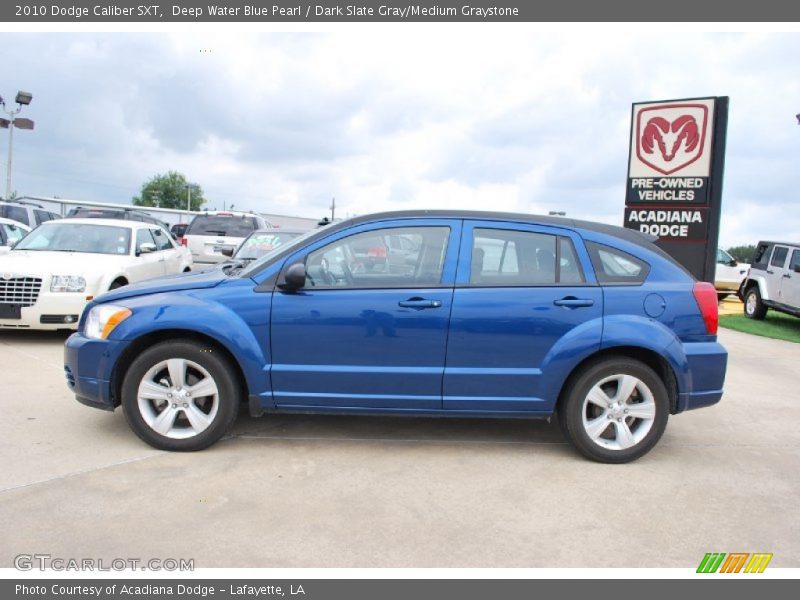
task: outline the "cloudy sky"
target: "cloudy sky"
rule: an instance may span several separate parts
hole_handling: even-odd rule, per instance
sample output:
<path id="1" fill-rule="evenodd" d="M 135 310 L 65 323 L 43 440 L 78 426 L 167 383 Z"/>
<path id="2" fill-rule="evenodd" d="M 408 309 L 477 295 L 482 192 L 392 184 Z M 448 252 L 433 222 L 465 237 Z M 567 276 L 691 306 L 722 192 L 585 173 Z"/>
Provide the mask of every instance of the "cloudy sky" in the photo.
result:
<path id="1" fill-rule="evenodd" d="M 203 187 L 211 208 L 234 204 L 236 208 L 320 218 L 335 195 L 338 216 L 412 207 L 496 209 L 541 213 L 559 209 L 574 217 L 622 224 L 631 102 L 712 95 L 731 96 L 721 235 L 723 247 L 768 238 L 800 239 L 800 131 L 795 114 L 800 112 L 800 33 L 681 33 L 673 31 L 544 33 L 524 26 L 366 27 L 323 33 L 68 33 L 2 33 L 0 95 L 11 101 L 19 88 L 34 93 L 34 101 L 22 114 L 35 120 L 37 130 L 16 132 L 13 187 L 21 194 L 127 203 L 151 175 L 176 169 Z M 0 155 L 4 180 L 7 132 L 0 132 Z"/>

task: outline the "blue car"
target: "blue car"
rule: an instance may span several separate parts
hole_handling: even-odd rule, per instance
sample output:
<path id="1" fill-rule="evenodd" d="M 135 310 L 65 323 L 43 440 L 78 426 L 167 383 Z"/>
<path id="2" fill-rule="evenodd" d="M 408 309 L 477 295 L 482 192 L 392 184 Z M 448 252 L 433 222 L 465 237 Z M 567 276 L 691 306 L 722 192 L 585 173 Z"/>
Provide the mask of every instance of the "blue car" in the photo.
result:
<path id="1" fill-rule="evenodd" d="M 721 399 L 727 360 L 726 350 L 717 342 L 717 296 L 712 284 L 699 282 L 642 234 L 628 229 L 563 218 L 465 211 L 409 211 L 362 216 L 306 233 L 249 264 L 130 285 L 98 297 L 85 308 L 77 332 L 66 341 L 65 370 L 68 384 L 81 403 L 111 411 L 121 405 L 130 427 L 142 440 L 159 449 L 186 451 L 203 449 L 221 438 L 232 425 L 243 402 L 254 417 L 270 413 L 317 413 L 473 417 L 558 418 L 565 436 L 580 453 L 593 460 L 617 464 L 634 460 L 653 448 L 665 430 L 669 415 L 717 403 Z"/>

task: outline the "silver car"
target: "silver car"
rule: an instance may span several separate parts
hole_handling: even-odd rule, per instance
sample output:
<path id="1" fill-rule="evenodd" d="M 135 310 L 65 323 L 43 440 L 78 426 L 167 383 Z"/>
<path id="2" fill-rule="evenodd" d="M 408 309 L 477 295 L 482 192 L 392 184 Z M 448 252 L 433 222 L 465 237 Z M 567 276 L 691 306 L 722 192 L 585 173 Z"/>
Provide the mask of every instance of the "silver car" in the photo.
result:
<path id="1" fill-rule="evenodd" d="M 183 237 L 182 243 L 189 248 L 194 262 L 201 264 L 215 264 L 223 262 L 228 259 L 243 240 L 256 230 L 267 228 L 271 226 L 264 218 L 256 214 L 226 211 L 204 213 L 196 216 L 190 224 Z"/>

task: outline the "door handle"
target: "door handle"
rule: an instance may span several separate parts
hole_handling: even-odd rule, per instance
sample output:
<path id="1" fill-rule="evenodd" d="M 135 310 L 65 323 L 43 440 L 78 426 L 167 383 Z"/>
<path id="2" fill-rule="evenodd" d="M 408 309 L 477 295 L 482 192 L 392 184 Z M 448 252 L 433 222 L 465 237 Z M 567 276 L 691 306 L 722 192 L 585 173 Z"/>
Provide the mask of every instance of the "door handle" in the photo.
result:
<path id="1" fill-rule="evenodd" d="M 790 273 L 789 275 L 788 273 L 781 276 L 784 278 L 790 278 L 792 277 Z"/>
<path id="2" fill-rule="evenodd" d="M 431 300 L 415 297 L 407 300 L 398 302 L 398 306 L 405 308 L 423 309 L 428 308 L 438 308 L 442 306 L 442 302 L 438 300 Z"/>
<path id="3" fill-rule="evenodd" d="M 774 271 L 773 270 L 769 270 L 769 268 L 766 272 L 768 273 L 766 274 L 774 274 Z"/>
<path id="4" fill-rule="evenodd" d="M 589 307 L 594 305 L 594 301 L 591 299 L 581 299 L 574 297 L 570 296 L 561 299 L 555 300 L 553 303 L 554 305 L 568 308 Z"/>

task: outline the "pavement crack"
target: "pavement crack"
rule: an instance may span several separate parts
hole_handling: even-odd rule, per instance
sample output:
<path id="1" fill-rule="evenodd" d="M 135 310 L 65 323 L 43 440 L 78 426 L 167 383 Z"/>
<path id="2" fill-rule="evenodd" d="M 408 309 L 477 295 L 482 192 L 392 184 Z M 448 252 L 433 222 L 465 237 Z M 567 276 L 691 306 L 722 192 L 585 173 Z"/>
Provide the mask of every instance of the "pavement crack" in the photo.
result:
<path id="1" fill-rule="evenodd" d="M 3 488 L 0 488 L 0 494 L 30 487 L 42 485 L 75 477 L 123 465 L 139 462 L 168 454 L 164 452 L 157 452 L 157 453 L 135 458 L 115 462 L 110 464 L 84 469 L 49 478 Z"/>

